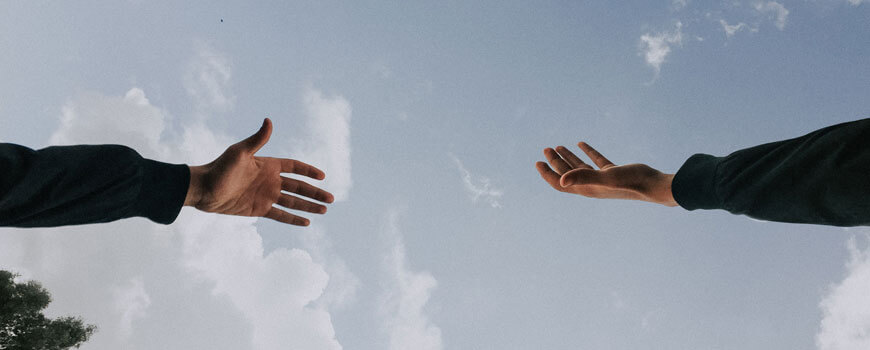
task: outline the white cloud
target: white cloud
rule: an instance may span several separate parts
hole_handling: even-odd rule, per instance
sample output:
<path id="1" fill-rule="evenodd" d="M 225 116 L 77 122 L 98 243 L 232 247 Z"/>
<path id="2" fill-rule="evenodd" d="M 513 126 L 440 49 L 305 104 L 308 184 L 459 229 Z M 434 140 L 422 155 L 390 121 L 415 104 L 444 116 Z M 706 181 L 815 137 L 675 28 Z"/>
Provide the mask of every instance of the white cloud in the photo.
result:
<path id="1" fill-rule="evenodd" d="M 864 2 L 864 0 L 848 0 L 848 2 L 852 5 L 857 6 Z"/>
<path id="2" fill-rule="evenodd" d="M 216 112 L 226 112 L 232 109 L 235 103 L 235 96 L 232 92 L 230 87 L 232 72 L 230 61 L 226 56 L 201 43 L 197 49 L 196 55 L 190 62 L 183 80 L 185 89 L 201 113 Z"/>
<path id="3" fill-rule="evenodd" d="M 816 345 L 821 350 L 854 350 L 870 348 L 870 301 L 867 297 L 868 290 L 870 290 L 870 248 L 859 249 L 857 239 L 853 235 L 846 244 L 851 256 L 846 264 L 846 276 L 839 284 L 831 286 L 819 305 L 822 312 L 822 318 L 819 329 L 816 335 Z M 870 238 L 864 234 L 865 241 Z"/>
<path id="4" fill-rule="evenodd" d="M 398 226 L 398 213 L 395 209 L 387 214 L 386 239 L 391 248 L 384 262 L 384 268 L 386 279 L 383 284 L 384 288 L 380 311 L 383 318 L 383 328 L 389 336 L 389 350 L 438 350 L 443 348 L 440 328 L 429 320 L 424 309 L 430 298 L 432 291 L 437 285 L 436 279 L 428 272 L 412 272 L 408 266 L 405 247 L 402 236 Z"/>
<path id="5" fill-rule="evenodd" d="M 679 46 L 682 45 L 682 23 L 677 21 L 675 30 L 670 32 L 660 32 L 655 34 L 647 33 L 641 36 L 641 49 L 647 64 L 655 70 L 656 76 L 660 72 L 661 66 L 665 61 L 666 58 L 671 51 L 671 46 L 675 45 Z"/>
<path id="6" fill-rule="evenodd" d="M 684 8 L 688 5 L 689 1 L 690 0 L 672 0 L 672 8 L 675 10 L 680 10 Z"/>
<path id="7" fill-rule="evenodd" d="M 81 315 L 87 322 L 97 324 L 100 330 L 81 349 L 339 349 L 327 304 L 319 302 L 331 278 L 306 250 L 279 248 L 266 254 L 253 218 L 213 215 L 185 208 L 175 224 L 168 226 L 158 225 L 141 218 L 124 220 L 107 224 L 76 226 L 48 229 L 0 229 L 0 266 L 25 273 L 26 277 L 42 281 L 52 293 L 54 301 L 47 312 L 54 315 Z M 211 159 L 230 144 L 228 137 L 212 131 L 200 121 L 178 133 L 180 140 L 163 140 L 166 114 L 150 104 L 141 89 L 133 88 L 123 96 L 107 96 L 91 93 L 70 100 L 64 109 L 60 127 L 52 134 L 52 140 L 65 143 L 121 143 L 132 147 L 144 155 L 168 161 L 190 163 L 192 158 Z"/>
<path id="8" fill-rule="evenodd" d="M 725 20 L 721 19 L 720 18 L 720 23 L 722 26 L 726 34 L 726 37 L 730 38 L 731 37 L 738 32 L 746 28 L 747 27 L 746 23 L 740 22 L 738 24 L 734 25 L 729 25 Z"/>
<path id="9" fill-rule="evenodd" d="M 317 304 L 331 310 L 341 309 L 355 301 L 357 290 L 360 284 L 358 277 L 352 273 L 344 261 L 335 253 L 332 243 L 322 228 L 314 224 L 297 234 L 301 246 L 309 252 L 313 259 L 323 265 L 329 276 L 329 282 L 322 296 L 317 300 Z"/>
<path id="10" fill-rule="evenodd" d="M 165 157 L 169 152 L 161 142 L 161 135 L 168 118 L 166 112 L 150 104 L 143 91 L 138 88 L 132 88 L 123 97 L 107 96 L 95 93 L 84 93 L 66 102 L 62 109 L 59 128 L 50 136 L 49 143 L 55 145 L 65 145 L 79 143 L 105 143 L 138 145 L 144 157 Z"/>
<path id="11" fill-rule="evenodd" d="M 132 325 L 134 320 L 142 318 L 146 315 L 146 311 L 151 302 L 149 296 L 144 287 L 144 283 L 140 276 L 132 279 L 125 285 L 116 287 L 113 292 L 114 307 L 121 313 L 119 328 L 119 336 L 123 339 L 128 339 L 133 330 Z"/>
<path id="12" fill-rule="evenodd" d="M 466 190 L 472 202 L 476 202 L 481 199 L 485 200 L 494 208 L 502 208 L 499 200 L 503 194 L 502 190 L 494 187 L 490 179 L 486 177 L 474 175 L 467 170 L 459 159 L 454 154 L 449 154 L 454 161 L 461 176 Z"/>
<path id="13" fill-rule="evenodd" d="M 766 2 L 762 2 L 755 4 L 755 10 L 764 15 L 765 14 L 772 16 L 773 19 L 776 26 L 779 30 L 783 30 L 786 24 L 787 19 L 789 12 L 783 5 L 775 1 L 770 1 Z"/>
<path id="14" fill-rule="evenodd" d="M 330 97 L 315 89 L 309 88 L 304 94 L 303 98 L 306 114 L 306 133 L 290 154 L 297 159 L 317 167 L 326 173 L 326 178 L 319 186 L 331 192 L 337 202 L 346 200 L 352 187 L 351 166 L 350 120 L 352 112 L 349 102 L 341 96 Z"/>

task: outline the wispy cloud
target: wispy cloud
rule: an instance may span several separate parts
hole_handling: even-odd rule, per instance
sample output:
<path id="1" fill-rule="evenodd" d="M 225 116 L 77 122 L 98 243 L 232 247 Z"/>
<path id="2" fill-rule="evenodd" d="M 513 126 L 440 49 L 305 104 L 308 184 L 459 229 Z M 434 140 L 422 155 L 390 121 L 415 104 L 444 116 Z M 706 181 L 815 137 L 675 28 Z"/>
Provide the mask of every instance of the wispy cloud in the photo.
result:
<path id="1" fill-rule="evenodd" d="M 465 189 L 473 203 L 479 200 L 484 200 L 494 208 L 501 208 L 501 205 L 499 201 L 503 194 L 502 190 L 494 187 L 490 179 L 486 177 L 474 175 L 466 169 L 462 162 L 455 155 L 451 154 L 450 155 L 459 170 Z"/>
<path id="2" fill-rule="evenodd" d="M 720 23 L 722 26 L 726 34 L 726 37 L 730 38 L 738 32 L 748 27 L 746 23 L 740 22 L 737 24 L 733 25 L 729 25 L 724 19 L 720 19 Z"/>
<path id="3" fill-rule="evenodd" d="M 392 210 L 387 214 L 385 236 L 390 250 L 384 262 L 383 268 L 385 279 L 383 284 L 384 288 L 380 310 L 383 322 L 382 327 L 389 337 L 389 350 L 442 350 L 442 337 L 440 328 L 431 322 L 425 312 L 425 308 L 431 296 L 432 291 L 437 285 L 437 280 L 429 273 L 424 271 L 414 272 L 408 266 L 406 251 L 401 232 L 398 225 L 399 214 L 397 210 Z"/>
<path id="4" fill-rule="evenodd" d="M 647 64 L 654 69 L 657 77 L 660 72 L 661 66 L 665 61 L 666 57 L 670 54 L 672 45 L 682 46 L 682 23 L 677 21 L 676 28 L 672 31 L 643 34 L 640 39 L 641 41 L 640 49 L 644 57 Z"/>
<path id="5" fill-rule="evenodd" d="M 789 12 L 783 5 L 775 1 L 764 2 L 756 3 L 754 7 L 760 14 L 765 15 L 771 16 L 776 26 L 780 30 L 784 30 Z"/>
<path id="6" fill-rule="evenodd" d="M 852 5 L 857 6 L 863 3 L 866 0 L 848 0 L 848 2 Z"/>
<path id="7" fill-rule="evenodd" d="M 351 168 L 351 134 L 350 123 L 352 111 L 350 103 L 343 96 L 326 96 L 320 91 L 309 87 L 302 96 L 306 113 L 305 126 L 305 133 L 293 148 L 291 154 L 295 157 L 319 168 L 326 173 L 326 178 L 321 184 L 323 188 L 333 193 L 336 202 L 347 200 L 352 185 Z"/>
<path id="8" fill-rule="evenodd" d="M 183 80 L 185 89 L 201 113 L 218 112 L 226 112 L 233 109 L 236 98 L 231 89 L 232 68 L 228 57 L 204 44 L 200 44 L 196 50 L 196 54 L 189 64 Z"/>
<path id="9" fill-rule="evenodd" d="M 867 293 L 870 288 L 870 248 L 860 249 L 858 245 L 858 239 L 854 236 L 847 241 L 847 247 L 850 256 L 846 266 L 846 276 L 840 283 L 831 286 L 819 305 L 822 312 L 822 318 L 819 329 L 816 335 L 816 344 L 819 350 L 849 350 L 870 349 L 870 301 L 867 297 Z M 870 235 L 865 234 L 861 236 L 865 242 L 870 241 Z"/>

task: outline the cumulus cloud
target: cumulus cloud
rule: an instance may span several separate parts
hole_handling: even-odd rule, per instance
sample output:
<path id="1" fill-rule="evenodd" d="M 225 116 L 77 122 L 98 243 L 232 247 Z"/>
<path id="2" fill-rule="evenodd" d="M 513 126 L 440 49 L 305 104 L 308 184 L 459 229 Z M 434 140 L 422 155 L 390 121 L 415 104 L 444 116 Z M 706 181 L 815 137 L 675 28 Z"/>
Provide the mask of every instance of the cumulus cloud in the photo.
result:
<path id="1" fill-rule="evenodd" d="M 107 224 L 41 229 L 0 228 L 0 265 L 42 282 L 52 292 L 54 300 L 47 312 L 57 315 L 74 314 L 101 328 L 81 349 L 342 349 L 335 336 L 327 303 L 318 303 L 331 279 L 325 268 L 306 251 L 298 248 L 279 248 L 265 254 L 261 236 L 254 224 L 257 219 L 209 214 L 185 208 L 172 226 L 156 225 L 142 218 L 127 219 Z M 60 126 L 51 136 L 52 143 L 121 143 L 132 147 L 144 155 L 174 162 L 192 163 L 191 159 L 208 160 L 221 153 L 231 138 L 208 128 L 203 122 L 195 122 L 177 134 L 179 139 L 165 140 L 166 113 L 150 103 L 141 89 L 133 88 L 122 96 L 106 96 L 96 93 L 84 94 L 67 102 L 63 109 Z"/>
<path id="2" fill-rule="evenodd" d="M 740 22 L 738 24 L 734 25 L 729 25 L 725 20 L 721 19 L 720 18 L 720 23 L 722 26 L 726 34 L 726 37 L 730 38 L 731 37 L 738 32 L 746 28 L 748 28 L 747 27 L 746 23 Z"/>
<path id="3" fill-rule="evenodd" d="M 327 236 L 325 230 L 318 225 L 314 224 L 298 234 L 300 246 L 310 253 L 313 259 L 321 264 L 329 275 L 329 281 L 323 295 L 315 302 L 320 306 L 334 310 L 338 310 L 354 302 L 356 297 L 356 292 L 360 284 L 360 280 L 350 269 L 342 258 L 335 252 L 331 241 Z"/>
<path id="4" fill-rule="evenodd" d="M 201 113 L 214 112 L 225 112 L 230 110 L 235 106 L 235 96 L 231 90 L 232 67 L 229 60 L 226 56 L 201 43 L 197 48 L 195 57 L 191 60 L 183 80 L 184 87 L 198 109 Z"/>
<path id="5" fill-rule="evenodd" d="M 786 24 L 787 19 L 789 12 L 783 5 L 775 1 L 769 1 L 767 2 L 760 2 L 755 4 L 755 8 L 760 14 L 765 15 L 771 16 L 776 26 L 779 30 L 783 30 Z"/>
<path id="6" fill-rule="evenodd" d="M 165 157 L 169 152 L 160 139 L 167 120 L 167 113 L 161 109 L 152 105 L 145 95 L 144 91 L 138 88 L 132 88 L 122 97 L 101 95 L 97 93 L 87 92 L 68 100 L 61 110 L 60 125 L 50 138 L 49 143 L 55 145 L 65 145 L 79 143 L 101 143 L 129 144 L 138 145 L 145 157 Z"/>
<path id="7" fill-rule="evenodd" d="M 475 175 L 468 171 L 460 160 L 455 155 L 450 154 L 460 173 L 465 189 L 473 203 L 481 199 L 486 201 L 494 208 L 502 208 L 499 200 L 503 194 L 502 190 L 494 187 L 490 179 L 486 177 Z"/>
<path id="8" fill-rule="evenodd" d="M 326 178 L 319 186 L 331 192 L 334 196 L 336 202 L 347 200 L 352 184 L 351 163 L 350 122 L 352 110 L 348 101 L 341 96 L 325 96 L 321 91 L 308 87 L 303 96 L 303 100 L 306 114 L 305 127 L 305 134 L 290 153 L 296 158 L 319 168 L 326 173 Z"/>
<path id="9" fill-rule="evenodd" d="M 655 70 L 656 76 L 660 72 L 661 66 L 671 51 L 671 47 L 675 45 L 679 46 L 682 45 L 682 23 L 677 21 L 675 31 L 652 33 L 647 33 L 641 36 L 641 44 L 640 48 L 647 64 Z"/>
<path id="10" fill-rule="evenodd" d="M 398 211 L 392 209 L 387 216 L 386 241 L 392 247 L 384 262 L 384 293 L 380 307 L 384 330 L 389 336 L 389 350 L 438 350 L 443 348 L 440 328 L 429 320 L 425 311 L 425 307 L 431 296 L 432 291 L 437 285 L 437 280 L 429 273 L 424 271 L 414 272 L 408 266 L 405 247 L 401 232 L 398 226 Z"/>
<path id="11" fill-rule="evenodd" d="M 838 284 L 831 286 L 819 305 L 822 312 L 822 318 L 819 329 L 816 335 L 816 345 L 821 350 L 854 350 L 870 348 L 870 302 L 867 298 L 867 293 L 870 288 L 870 248 L 859 249 L 857 240 L 855 235 L 846 242 L 850 257 L 846 265 L 846 277 Z M 863 235 L 864 241 L 870 240 L 870 236 Z"/>

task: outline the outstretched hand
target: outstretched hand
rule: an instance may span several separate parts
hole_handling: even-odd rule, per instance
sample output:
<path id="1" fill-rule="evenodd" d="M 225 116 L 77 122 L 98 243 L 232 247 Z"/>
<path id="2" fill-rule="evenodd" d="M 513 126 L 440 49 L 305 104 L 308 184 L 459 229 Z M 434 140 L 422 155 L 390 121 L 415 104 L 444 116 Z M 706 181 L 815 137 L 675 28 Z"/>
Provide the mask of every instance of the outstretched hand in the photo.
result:
<path id="1" fill-rule="evenodd" d="M 544 154 L 549 164 L 542 162 L 537 162 L 536 167 L 542 177 L 550 186 L 559 191 L 595 198 L 607 198 L 641 200 L 671 206 L 678 206 L 671 192 L 671 184 L 674 174 L 665 174 L 644 164 L 615 165 L 593 148 L 584 142 L 580 142 L 577 146 L 599 167 L 599 171 L 587 164 L 565 147 L 548 148 L 544 149 Z"/>
<path id="2" fill-rule="evenodd" d="M 309 220 L 272 206 L 276 203 L 285 208 L 299 210 L 311 213 L 322 214 L 326 212 L 326 206 L 303 198 L 282 192 L 282 190 L 322 202 L 333 203 L 334 196 L 328 192 L 302 181 L 281 176 L 281 173 L 295 173 L 319 180 L 326 176 L 321 170 L 297 160 L 255 156 L 254 154 L 268 142 L 272 131 L 272 123 L 267 117 L 258 132 L 244 140 L 232 145 L 214 161 L 204 165 L 190 167 L 191 180 L 187 196 L 184 204 L 208 212 L 242 216 L 265 217 L 289 224 L 304 226 L 309 225 Z"/>

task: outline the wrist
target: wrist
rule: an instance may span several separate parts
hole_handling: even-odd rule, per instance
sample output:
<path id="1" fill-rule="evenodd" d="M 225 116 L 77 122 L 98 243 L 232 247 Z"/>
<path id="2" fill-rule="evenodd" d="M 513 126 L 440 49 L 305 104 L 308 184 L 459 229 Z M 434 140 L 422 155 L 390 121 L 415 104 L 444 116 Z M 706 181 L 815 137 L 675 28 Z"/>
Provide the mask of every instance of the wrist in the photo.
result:
<path id="1" fill-rule="evenodd" d="M 190 180 L 186 197 L 185 196 L 184 206 L 190 206 L 195 207 L 200 201 L 202 197 L 202 189 L 203 179 L 205 172 L 205 166 L 189 166 L 190 174 Z"/>
<path id="2" fill-rule="evenodd" d="M 673 196 L 672 189 L 672 184 L 675 174 L 662 174 L 660 182 L 660 192 L 659 199 L 657 203 L 670 207 L 674 207 L 678 205 Z"/>

